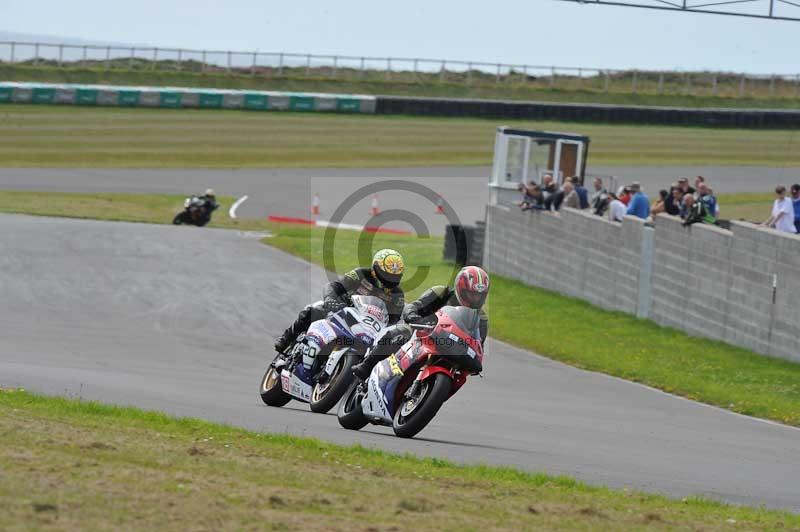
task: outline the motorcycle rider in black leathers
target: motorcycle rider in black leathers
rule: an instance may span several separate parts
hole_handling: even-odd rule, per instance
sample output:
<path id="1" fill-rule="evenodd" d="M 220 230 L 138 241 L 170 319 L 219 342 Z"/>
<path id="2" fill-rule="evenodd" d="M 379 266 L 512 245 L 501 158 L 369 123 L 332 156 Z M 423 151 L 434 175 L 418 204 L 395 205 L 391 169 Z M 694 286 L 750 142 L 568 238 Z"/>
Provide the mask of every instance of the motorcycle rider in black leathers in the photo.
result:
<path id="1" fill-rule="evenodd" d="M 205 224 L 206 223 L 210 222 L 212 214 L 219 207 L 219 203 L 216 201 L 215 192 L 212 188 L 208 188 L 202 196 L 198 196 L 198 200 L 202 201 L 202 206 L 204 214 L 203 216 Z"/>
<path id="2" fill-rule="evenodd" d="M 391 355 L 412 337 L 413 331 L 409 324 L 420 324 L 435 320 L 435 312 L 445 306 L 465 306 L 480 310 L 479 330 L 482 344 L 486 340 L 488 332 L 488 317 L 483 308 L 489 288 L 489 277 L 483 269 L 475 266 L 467 266 L 458 273 L 452 288 L 444 285 L 434 286 L 427 290 L 415 301 L 405 306 L 402 317 L 404 323 L 400 323 L 389 329 L 379 338 L 377 343 L 368 353 L 362 362 L 352 367 L 353 375 L 365 382 L 376 364 Z"/>
<path id="3" fill-rule="evenodd" d="M 281 354 L 293 345 L 300 334 L 305 332 L 314 321 L 324 318 L 330 313 L 351 305 L 350 296 L 357 294 L 375 296 L 383 300 L 387 306 L 389 326 L 400 321 L 404 305 L 404 292 L 399 286 L 404 269 L 403 258 L 396 250 L 382 249 L 374 255 L 371 268 L 357 268 L 347 273 L 338 279 L 326 285 L 322 302 L 305 306 L 295 321 L 281 336 L 275 343 L 275 349 Z"/>

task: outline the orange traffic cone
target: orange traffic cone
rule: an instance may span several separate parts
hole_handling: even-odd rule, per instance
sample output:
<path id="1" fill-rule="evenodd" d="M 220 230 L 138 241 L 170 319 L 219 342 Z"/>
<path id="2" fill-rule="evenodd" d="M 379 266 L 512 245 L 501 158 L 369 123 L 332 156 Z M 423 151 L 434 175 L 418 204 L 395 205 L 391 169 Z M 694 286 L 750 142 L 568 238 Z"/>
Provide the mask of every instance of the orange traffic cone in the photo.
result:
<path id="1" fill-rule="evenodd" d="M 319 196 L 316 192 L 313 197 L 311 209 L 311 214 L 316 216 L 320 214 L 320 203 Z"/>
<path id="2" fill-rule="evenodd" d="M 441 196 L 437 196 L 436 208 L 435 213 L 438 214 L 445 214 L 443 202 L 443 200 Z"/>
<path id="3" fill-rule="evenodd" d="M 371 206 L 370 213 L 371 216 L 375 216 L 379 215 L 380 212 L 378 198 L 377 194 L 373 195 Z"/>

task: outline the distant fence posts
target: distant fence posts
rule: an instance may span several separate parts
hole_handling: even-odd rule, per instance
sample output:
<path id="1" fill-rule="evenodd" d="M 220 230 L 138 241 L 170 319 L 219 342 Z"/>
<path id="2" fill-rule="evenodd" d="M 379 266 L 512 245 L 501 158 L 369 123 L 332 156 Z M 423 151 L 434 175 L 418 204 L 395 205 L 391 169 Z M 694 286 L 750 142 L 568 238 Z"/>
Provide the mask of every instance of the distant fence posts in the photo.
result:
<path id="1" fill-rule="evenodd" d="M 472 86 L 491 84 L 521 84 L 543 90 L 585 90 L 605 93 L 636 94 L 677 94 L 689 96 L 764 97 L 800 98 L 800 74 L 752 74 L 712 72 L 665 72 L 636 69 L 619 70 L 578 67 L 519 65 L 445 59 L 435 59 L 303 54 L 249 51 L 218 51 L 110 45 L 7 41 L 0 43 L 0 64 L 14 64 L 35 66 L 50 65 L 111 70 L 181 71 L 185 70 L 236 75 L 263 76 L 323 77 L 343 80 L 378 79 L 389 81 L 432 83 L 461 83 Z"/>

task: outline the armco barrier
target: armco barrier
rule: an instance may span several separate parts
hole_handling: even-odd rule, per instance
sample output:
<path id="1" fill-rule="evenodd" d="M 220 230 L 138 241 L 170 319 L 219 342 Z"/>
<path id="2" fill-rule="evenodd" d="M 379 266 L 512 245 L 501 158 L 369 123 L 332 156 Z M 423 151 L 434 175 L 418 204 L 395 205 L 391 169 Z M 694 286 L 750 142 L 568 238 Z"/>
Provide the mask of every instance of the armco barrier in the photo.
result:
<path id="1" fill-rule="evenodd" d="M 376 98 L 372 96 L 304 93 L 283 93 L 279 92 L 166 87 L 129 87 L 98 85 L 75 85 L 36 83 L 0 82 L 0 102 L 46 104 L 113 106 L 134 107 L 190 108 L 311 111 L 354 113 L 374 113 L 376 108 Z"/>
<path id="2" fill-rule="evenodd" d="M 658 215 L 654 230 L 638 219 L 627 216 L 621 225 L 585 212 L 564 208 L 558 215 L 541 211 L 520 212 L 518 208 L 490 205 L 487 212 L 484 265 L 490 272 L 585 300 L 604 308 L 626 312 L 699 336 L 719 340 L 764 354 L 800 362 L 800 236 L 782 233 L 743 222 L 732 222 L 732 232 L 703 224 L 684 227 L 680 219 L 665 215 Z"/>
<path id="3" fill-rule="evenodd" d="M 785 128 L 800 127 L 800 110 L 724 109 L 701 109 L 600 104 L 583 104 L 457 99 L 382 96 L 377 99 L 376 114 L 428 115 L 459 117 L 476 117 L 544 120 L 585 121 L 615 123 L 630 123 L 748 128 Z"/>

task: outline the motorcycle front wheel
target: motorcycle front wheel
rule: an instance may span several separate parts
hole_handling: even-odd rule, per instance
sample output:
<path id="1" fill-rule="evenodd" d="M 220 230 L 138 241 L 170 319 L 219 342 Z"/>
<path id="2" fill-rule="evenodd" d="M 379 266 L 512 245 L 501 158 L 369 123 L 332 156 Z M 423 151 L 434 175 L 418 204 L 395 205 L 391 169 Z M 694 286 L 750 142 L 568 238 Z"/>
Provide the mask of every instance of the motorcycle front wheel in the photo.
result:
<path id="1" fill-rule="evenodd" d="M 352 384 L 350 388 L 345 394 L 339 405 L 337 416 L 340 425 L 344 428 L 350 430 L 359 430 L 368 424 L 368 419 L 363 415 L 362 404 L 363 396 L 358 382 Z"/>
<path id="2" fill-rule="evenodd" d="M 291 401 L 292 397 L 282 390 L 280 373 L 271 364 L 262 378 L 260 386 L 260 395 L 263 402 L 269 406 L 282 407 Z"/>
<path id="3" fill-rule="evenodd" d="M 341 398 L 347 391 L 354 379 L 352 368 L 358 362 L 361 357 L 356 353 L 350 352 L 340 358 L 333 373 L 325 383 L 316 383 L 312 391 L 310 402 L 310 407 L 313 412 L 320 413 L 326 413 L 338 403 Z"/>
<path id="4" fill-rule="evenodd" d="M 183 212 L 178 213 L 173 219 L 172 223 L 175 225 L 180 225 L 184 223 L 184 217 L 183 219 L 184 213 L 186 211 L 181 211 Z"/>
<path id="5" fill-rule="evenodd" d="M 398 437 L 411 438 L 424 429 L 437 413 L 445 401 L 449 398 L 452 387 L 452 379 L 443 373 L 437 373 L 420 383 L 415 394 L 411 398 L 404 395 L 401 402 L 397 407 L 393 420 L 393 430 Z"/>

